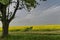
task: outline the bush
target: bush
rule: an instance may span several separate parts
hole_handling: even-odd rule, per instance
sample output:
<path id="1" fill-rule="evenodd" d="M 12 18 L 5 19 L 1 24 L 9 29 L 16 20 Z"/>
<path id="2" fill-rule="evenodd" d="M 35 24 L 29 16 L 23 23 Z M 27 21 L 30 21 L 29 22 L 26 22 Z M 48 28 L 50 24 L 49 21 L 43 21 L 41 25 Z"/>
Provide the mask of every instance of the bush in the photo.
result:
<path id="1" fill-rule="evenodd" d="M 27 28 L 23 31 L 31 31 L 33 27 L 28 27 L 30 28 Z"/>

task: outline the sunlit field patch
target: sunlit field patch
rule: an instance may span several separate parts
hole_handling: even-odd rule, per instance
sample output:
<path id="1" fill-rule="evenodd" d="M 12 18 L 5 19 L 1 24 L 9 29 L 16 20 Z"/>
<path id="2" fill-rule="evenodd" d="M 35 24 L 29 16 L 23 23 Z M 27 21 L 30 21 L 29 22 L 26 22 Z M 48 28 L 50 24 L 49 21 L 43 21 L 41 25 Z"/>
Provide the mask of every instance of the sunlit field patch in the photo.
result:
<path id="1" fill-rule="evenodd" d="M 39 26 L 33 26 L 33 30 L 60 30 L 60 25 L 41 25 Z"/>
<path id="2" fill-rule="evenodd" d="M 14 31 L 15 30 L 16 31 L 21 30 L 19 31 L 29 29 L 31 27 L 33 27 L 31 29 L 35 31 L 45 30 L 48 31 L 46 30 L 50 31 L 55 30 L 60 30 L 60 25 L 37 25 L 33 26 L 12 26 L 9 27 L 9 31 Z M 2 29 L 2 27 L 0 27 L 0 32 Z"/>

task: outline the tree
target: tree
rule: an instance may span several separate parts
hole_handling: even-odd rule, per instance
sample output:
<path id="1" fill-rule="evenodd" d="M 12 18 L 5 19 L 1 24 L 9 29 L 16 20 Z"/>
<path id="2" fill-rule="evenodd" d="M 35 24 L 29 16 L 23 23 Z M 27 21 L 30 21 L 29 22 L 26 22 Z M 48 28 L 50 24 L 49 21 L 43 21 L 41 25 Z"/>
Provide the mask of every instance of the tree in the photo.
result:
<path id="1" fill-rule="evenodd" d="M 36 0 L 16 0 L 16 1 L 12 1 L 12 0 L 0 0 L 0 11 L 2 12 L 0 13 L 0 20 L 2 22 L 2 28 L 3 28 L 2 35 L 3 37 L 6 37 L 8 35 L 8 28 L 9 28 L 9 25 L 12 20 L 13 20 L 18 9 L 20 9 L 20 10 L 24 8 L 25 8 L 29 11 L 31 10 L 31 8 L 35 8 L 37 6 L 38 3 L 37 2 Z M 12 12 L 9 12 L 9 9 L 8 7 L 10 4 L 12 4 L 12 3 L 17 3 L 15 4 L 16 6 L 14 6 L 15 9 L 14 9 L 14 12 L 13 13 Z M 45 0 L 43 0 L 44 2 Z M 6 12 L 8 10 L 8 12 Z M 8 9 L 7 8 L 8 8 Z"/>

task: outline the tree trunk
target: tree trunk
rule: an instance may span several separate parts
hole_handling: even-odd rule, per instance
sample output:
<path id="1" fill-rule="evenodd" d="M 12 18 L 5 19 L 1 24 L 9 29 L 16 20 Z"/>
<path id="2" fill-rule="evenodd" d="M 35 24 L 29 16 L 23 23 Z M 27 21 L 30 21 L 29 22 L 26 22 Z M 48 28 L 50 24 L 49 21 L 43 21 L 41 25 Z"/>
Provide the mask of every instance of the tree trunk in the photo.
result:
<path id="1" fill-rule="evenodd" d="M 2 37 L 4 37 L 8 36 L 8 33 L 9 23 L 6 21 L 2 23 L 2 29 L 3 27 L 2 33 Z"/>
<path id="2" fill-rule="evenodd" d="M 2 22 L 2 30 L 3 28 L 2 33 L 2 37 L 4 37 L 8 36 L 8 34 L 9 22 L 6 15 L 6 6 L 3 6 L 2 10 L 1 8 L 2 16 L 1 20 Z"/>

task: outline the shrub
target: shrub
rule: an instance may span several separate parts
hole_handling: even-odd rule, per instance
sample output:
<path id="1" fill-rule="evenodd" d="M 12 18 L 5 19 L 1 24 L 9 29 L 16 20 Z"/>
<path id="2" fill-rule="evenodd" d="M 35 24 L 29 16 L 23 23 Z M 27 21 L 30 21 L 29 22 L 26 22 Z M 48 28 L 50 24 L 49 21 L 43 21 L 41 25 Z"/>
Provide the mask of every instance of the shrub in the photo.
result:
<path id="1" fill-rule="evenodd" d="M 28 27 L 30 28 L 27 28 L 23 31 L 31 31 L 33 27 Z"/>

